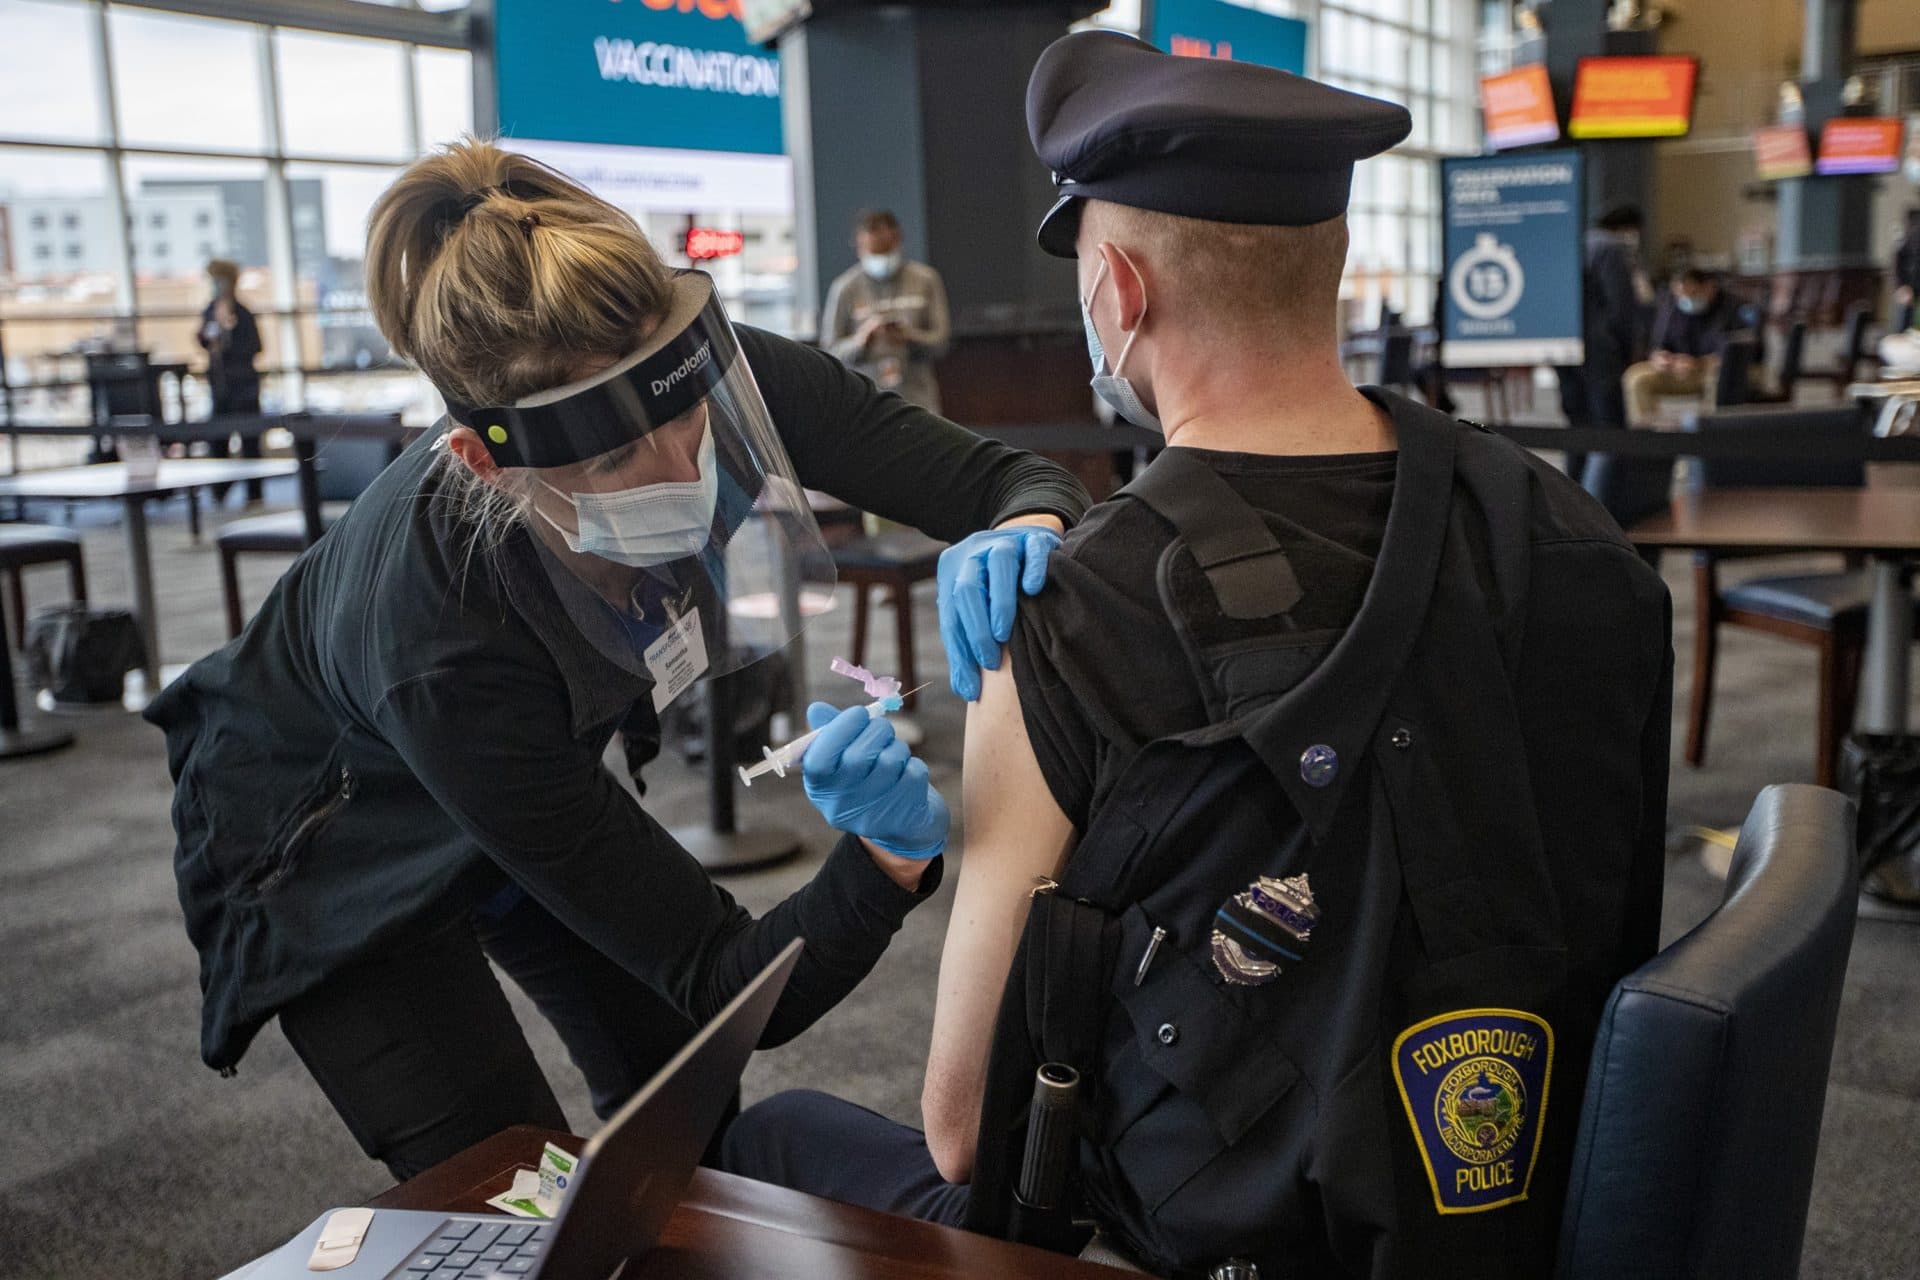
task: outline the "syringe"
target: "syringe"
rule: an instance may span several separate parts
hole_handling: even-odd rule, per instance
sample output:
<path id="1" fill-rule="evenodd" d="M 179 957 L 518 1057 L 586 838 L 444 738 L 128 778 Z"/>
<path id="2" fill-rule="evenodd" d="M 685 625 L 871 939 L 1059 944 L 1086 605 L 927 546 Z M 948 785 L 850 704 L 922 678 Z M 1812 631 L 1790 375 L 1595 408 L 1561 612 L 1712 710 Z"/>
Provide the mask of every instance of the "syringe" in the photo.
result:
<path id="1" fill-rule="evenodd" d="M 815 729 L 777 748 L 763 747 L 764 761 L 753 766 L 740 766 L 738 772 L 743 784 L 750 788 L 754 779 L 770 771 L 781 777 L 785 776 L 788 769 L 798 764 L 808 746 L 824 729 Z M 865 706 L 870 719 L 901 710 L 903 705 L 902 696 L 881 697 Z"/>

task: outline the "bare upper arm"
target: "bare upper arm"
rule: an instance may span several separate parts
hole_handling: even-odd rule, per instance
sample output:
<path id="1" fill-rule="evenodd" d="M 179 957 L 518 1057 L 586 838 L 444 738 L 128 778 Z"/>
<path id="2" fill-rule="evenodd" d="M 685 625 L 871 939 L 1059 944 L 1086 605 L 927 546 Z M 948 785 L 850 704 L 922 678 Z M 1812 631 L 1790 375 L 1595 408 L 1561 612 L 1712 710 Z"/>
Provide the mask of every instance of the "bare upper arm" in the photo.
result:
<path id="1" fill-rule="evenodd" d="M 1025 729 L 1009 661 L 995 671 L 984 672 L 982 697 L 968 712 L 963 779 L 964 840 L 951 920 L 940 967 L 933 1034 L 922 1101 L 930 1148 L 943 1177 L 961 1183 L 970 1179 L 989 1050 L 1003 987 L 1024 923 L 1035 878 L 1058 873 L 1074 832 L 1042 775 Z"/>

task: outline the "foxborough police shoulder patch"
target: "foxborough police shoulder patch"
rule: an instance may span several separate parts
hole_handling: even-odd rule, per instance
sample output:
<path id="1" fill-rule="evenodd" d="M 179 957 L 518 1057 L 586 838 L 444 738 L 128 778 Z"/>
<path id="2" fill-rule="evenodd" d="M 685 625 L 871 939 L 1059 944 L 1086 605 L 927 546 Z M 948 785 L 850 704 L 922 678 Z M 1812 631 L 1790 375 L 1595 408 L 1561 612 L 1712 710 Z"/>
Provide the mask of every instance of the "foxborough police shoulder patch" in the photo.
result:
<path id="1" fill-rule="evenodd" d="M 1540 1145 L 1552 1071 L 1553 1032 L 1545 1020 L 1521 1011 L 1488 1008 L 1459 1010 L 1425 1020 L 1400 1033 L 1392 1050 L 1394 1075 L 1441 1214 L 1478 1212 L 1525 1199 Z"/>

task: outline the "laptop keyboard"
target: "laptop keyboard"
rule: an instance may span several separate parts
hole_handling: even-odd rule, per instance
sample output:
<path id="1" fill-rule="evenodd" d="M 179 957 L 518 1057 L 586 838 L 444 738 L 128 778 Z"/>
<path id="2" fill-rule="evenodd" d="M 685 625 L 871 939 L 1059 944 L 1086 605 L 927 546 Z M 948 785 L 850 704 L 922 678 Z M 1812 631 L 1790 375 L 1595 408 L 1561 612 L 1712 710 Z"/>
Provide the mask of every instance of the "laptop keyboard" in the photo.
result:
<path id="1" fill-rule="evenodd" d="M 552 1237 L 553 1223 L 480 1222 L 469 1220 L 453 1220 L 444 1224 L 437 1236 L 422 1246 L 389 1280 L 489 1280 L 532 1275 Z"/>

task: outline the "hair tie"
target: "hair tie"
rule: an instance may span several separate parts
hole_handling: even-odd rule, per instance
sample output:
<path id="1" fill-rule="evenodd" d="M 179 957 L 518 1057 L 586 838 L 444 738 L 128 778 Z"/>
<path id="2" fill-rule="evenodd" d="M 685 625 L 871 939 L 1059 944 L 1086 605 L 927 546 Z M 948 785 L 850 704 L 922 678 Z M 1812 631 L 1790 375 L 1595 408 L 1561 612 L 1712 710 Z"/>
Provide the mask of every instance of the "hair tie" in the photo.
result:
<path id="1" fill-rule="evenodd" d="M 518 220 L 518 224 L 525 235 L 530 239 L 535 227 L 541 225 L 541 220 L 537 212 L 529 212 Z"/>

